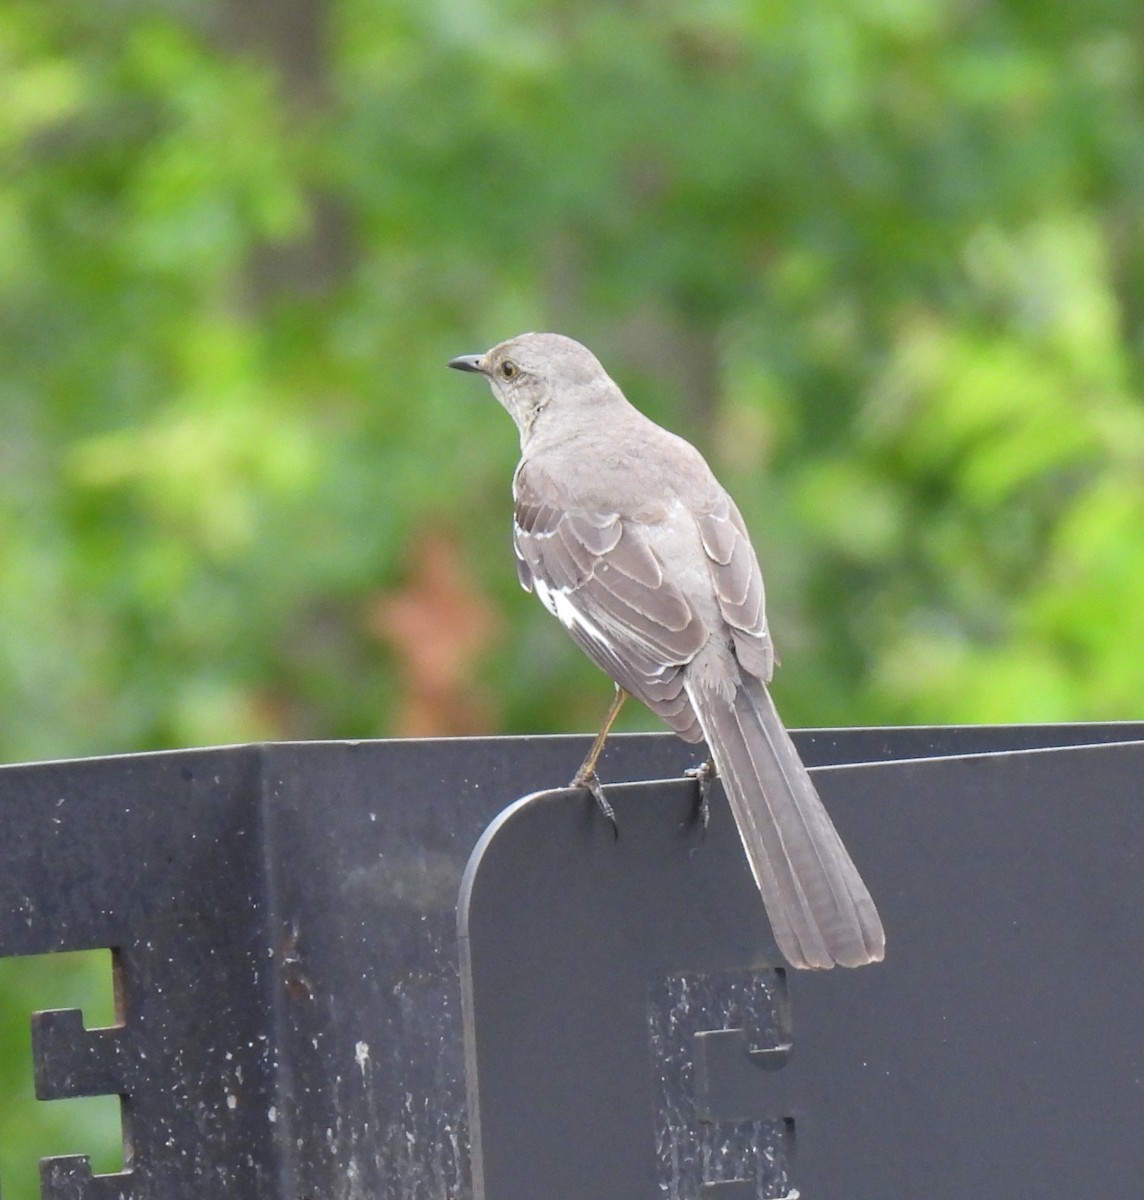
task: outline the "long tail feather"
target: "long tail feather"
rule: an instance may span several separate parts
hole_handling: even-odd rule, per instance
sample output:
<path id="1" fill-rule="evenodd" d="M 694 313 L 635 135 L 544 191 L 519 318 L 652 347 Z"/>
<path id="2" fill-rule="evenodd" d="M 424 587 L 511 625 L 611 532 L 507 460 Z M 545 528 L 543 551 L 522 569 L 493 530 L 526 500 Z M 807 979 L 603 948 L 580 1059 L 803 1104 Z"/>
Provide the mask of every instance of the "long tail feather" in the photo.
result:
<path id="1" fill-rule="evenodd" d="M 688 686 L 688 693 L 721 776 L 755 878 L 761 892 L 780 951 L 795 967 L 828 968 L 836 964 L 852 967 L 883 960 L 885 936 L 875 905 L 826 811 L 763 683 L 749 676 L 740 684 L 732 700 L 699 686 Z"/>

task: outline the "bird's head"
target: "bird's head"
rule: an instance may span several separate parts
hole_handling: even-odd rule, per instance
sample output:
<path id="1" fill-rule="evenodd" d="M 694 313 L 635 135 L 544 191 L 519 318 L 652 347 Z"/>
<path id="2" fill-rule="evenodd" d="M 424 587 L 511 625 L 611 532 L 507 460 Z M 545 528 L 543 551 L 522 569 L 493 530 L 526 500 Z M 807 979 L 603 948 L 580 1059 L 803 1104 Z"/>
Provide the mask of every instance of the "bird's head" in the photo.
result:
<path id="1" fill-rule="evenodd" d="M 481 374 L 487 379 L 496 398 L 512 417 L 521 433 L 522 444 L 529 438 L 538 419 L 558 397 L 561 407 L 588 403 L 617 390 L 592 352 L 573 339 L 555 333 L 526 333 L 500 343 L 483 354 L 462 356 L 452 359 L 448 365 L 455 369 Z"/>

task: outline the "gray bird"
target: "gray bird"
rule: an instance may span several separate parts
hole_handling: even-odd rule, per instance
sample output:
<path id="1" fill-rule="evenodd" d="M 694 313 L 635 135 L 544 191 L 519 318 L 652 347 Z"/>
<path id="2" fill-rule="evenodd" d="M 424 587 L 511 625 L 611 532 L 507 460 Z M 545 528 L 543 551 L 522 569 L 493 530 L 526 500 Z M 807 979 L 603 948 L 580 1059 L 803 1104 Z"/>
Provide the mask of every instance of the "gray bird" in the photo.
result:
<path id="1" fill-rule="evenodd" d="M 513 480 L 515 515 L 513 534 L 519 579 L 559 619 L 582 650 L 616 683 L 611 713 L 571 786 L 589 788 L 606 814 L 612 815 L 595 772 L 597 758 L 626 694 L 636 696 L 687 742 L 706 741 L 713 761 L 698 770 L 701 788 L 719 773 L 780 950 L 794 967 L 858 966 L 883 959 L 885 936 L 875 905 L 827 813 L 767 692 L 776 659 L 765 616 L 762 574 L 740 513 L 697 449 L 635 410 L 587 347 L 559 334 L 528 333 L 503 342 L 484 354 L 455 357 L 448 366 L 483 375 L 519 429 L 522 455 Z"/>

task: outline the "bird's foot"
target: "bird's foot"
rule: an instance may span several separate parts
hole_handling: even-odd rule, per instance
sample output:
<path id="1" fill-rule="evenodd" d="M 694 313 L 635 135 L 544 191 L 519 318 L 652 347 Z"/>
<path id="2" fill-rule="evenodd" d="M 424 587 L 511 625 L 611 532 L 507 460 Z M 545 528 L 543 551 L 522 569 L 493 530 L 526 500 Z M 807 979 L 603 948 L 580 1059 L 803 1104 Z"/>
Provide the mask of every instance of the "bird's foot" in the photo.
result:
<path id="1" fill-rule="evenodd" d="M 710 817 L 709 797 L 712 785 L 719 776 L 713 759 L 709 759 L 700 765 L 684 771 L 685 777 L 696 780 L 698 786 L 697 800 L 695 810 L 695 817 L 700 823 L 705 836 Z"/>
<path id="2" fill-rule="evenodd" d="M 619 837 L 618 824 L 613 807 L 605 796 L 599 779 L 594 769 L 587 769 L 581 768 L 571 782 L 569 787 L 586 789 L 591 795 L 600 811 L 611 825 L 615 839 Z"/>

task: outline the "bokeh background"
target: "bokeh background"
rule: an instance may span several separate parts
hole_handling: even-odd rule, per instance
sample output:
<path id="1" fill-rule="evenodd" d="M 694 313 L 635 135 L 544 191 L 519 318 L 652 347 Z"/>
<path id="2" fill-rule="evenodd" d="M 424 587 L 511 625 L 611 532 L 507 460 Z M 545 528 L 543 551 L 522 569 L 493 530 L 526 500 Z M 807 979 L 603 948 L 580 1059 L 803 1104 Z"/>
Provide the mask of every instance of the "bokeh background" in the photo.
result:
<path id="1" fill-rule="evenodd" d="M 480 382 L 445 371 L 444 361 L 527 329 L 558 329 L 590 344 L 635 403 L 700 445 L 742 507 L 762 558 L 783 666 L 775 693 L 791 724 L 1100 720 L 1144 716 L 1144 15 L 1139 0 L 627 0 L 0 0 L 0 762 L 264 739 L 589 730 L 611 692 L 535 600 L 518 592 L 507 535 L 516 432 Z M 25 1092 L 27 1010 L 106 993 L 106 956 L 95 962 L 0 963 L 0 1176 L 6 1200 L 32 1200 L 39 1153 L 96 1150 L 114 1168 L 114 1110 L 38 1104 Z M 634 705 L 624 727 L 655 727 Z"/>

